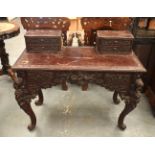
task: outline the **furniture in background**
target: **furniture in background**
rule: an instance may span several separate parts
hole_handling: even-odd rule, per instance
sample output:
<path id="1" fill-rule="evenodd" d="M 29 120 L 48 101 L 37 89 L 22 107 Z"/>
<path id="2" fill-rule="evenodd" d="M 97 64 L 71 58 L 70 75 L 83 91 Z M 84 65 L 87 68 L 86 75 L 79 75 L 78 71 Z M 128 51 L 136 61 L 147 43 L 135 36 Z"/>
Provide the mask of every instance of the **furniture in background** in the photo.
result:
<path id="1" fill-rule="evenodd" d="M 133 29 L 133 33 L 135 38 L 133 47 L 134 51 L 140 60 L 147 70 L 147 73 L 142 77 L 144 82 L 144 91 L 146 94 L 149 100 L 150 105 L 154 115 L 155 117 L 155 18 L 151 17 L 138 17 L 140 18 L 135 18 Z"/>
<path id="2" fill-rule="evenodd" d="M 13 72 L 9 63 L 9 60 L 8 56 L 10 56 L 6 53 L 4 40 L 7 39 L 14 37 L 18 35 L 20 31 L 20 29 L 18 25 L 12 22 L 9 22 L 6 17 L 1 17 L 0 20 L 0 55 L 2 67 L 2 70 L 0 70 L 0 75 L 5 74 L 9 74 L 13 80 L 15 80 L 15 76 Z"/>
<path id="3" fill-rule="evenodd" d="M 32 109 L 31 104 L 31 100 L 38 96 L 39 98 L 35 105 L 43 105 L 43 96 L 42 89 L 50 88 L 53 86 L 61 84 L 63 86 L 63 90 L 68 90 L 67 82 L 81 86 L 83 91 L 88 89 L 88 84 L 91 83 L 97 84 L 106 88 L 111 91 L 115 91 L 113 98 L 114 103 L 119 103 L 118 96 L 125 102 L 125 106 L 119 117 L 118 122 L 118 127 L 123 130 L 126 128 L 124 121 L 125 116 L 133 110 L 135 109 L 140 98 L 140 91 L 143 85 L 140 76 L 145 72 L 145 68 L 141 64 L 129 46 L 131 47 L 133 38 L 132 34 L 128 31 L 119 31 L 115 32 L 109 31 L 108 32 L 98 31 L 96 37 L 100 40 L 96 46 L 101 48 L 99 50 L 93 46 L 81 47 L 74 47 L 56 46 L 61 48 L 55 48 L 55 42 L 58 46 L 61 37 L 60 30 L 54 30 L 44 29 L 36 30 L 30 29 L 32 30 L 28 30 L 25 36 L 26 42 L 26 48 L 20 57 L 13 66 L 13 70 L 17 72 L 17 78 L 15 82 L 14 81 L 15 95 L 16 99 L 20 107 L 27 113 L 31 120 L 31 123 L 28 127 L 29 130 L 33 130 L 36 125 L 36 117 Z M 42 22 L 38 20 L 44 21 L 44 18 L 38 18 L 36 22 L 33 18 L 29 19 L 27 17 L 28 25 L 30 20 L 33 21 L 33 27 L 41 27 Z M 52 18 L 46 18 L 46 23 L 51 23 Z M 104 50 L 105 46 L 109 49 L 108 51 Z M 102 41 L 105 40 L 106 45 Z"/>

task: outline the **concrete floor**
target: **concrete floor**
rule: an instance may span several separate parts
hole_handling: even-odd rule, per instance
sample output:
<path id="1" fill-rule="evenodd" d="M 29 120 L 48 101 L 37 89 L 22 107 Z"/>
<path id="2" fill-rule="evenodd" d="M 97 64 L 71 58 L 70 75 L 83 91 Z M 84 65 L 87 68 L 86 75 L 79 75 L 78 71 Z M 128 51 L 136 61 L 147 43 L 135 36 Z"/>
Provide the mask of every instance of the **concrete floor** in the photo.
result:
<path id="1" fill-rule="evenodd" d="M 37 118 L 37 126 L 34 131 L 30 132 L 26 128 L 29 122 L 29 118 L 19 107 L 15 99 L 14 94 L 13 84 L 11 80 L 8 76 L 5 75 L 0 77 L 0 136 L 69 136 L 110 136 L 114 137 L 115 136 L 155 136 L 155 119 L 152 115 L 148 102 L 144 95 L 142 96 L 141 101 L 136 109 L 127 116 L 125 120 L 127 127 L 126 131 L 122 131 L 117 128 L 117 120 L 120 113 L 124 107 L 124 103 L 122 102 L 118 105 L 114 105 L 112 101 L 112 95 L 113 93 L 106 90 L 102 87 L 94 85 L 90 85 L 88 91 L 84 92 L 78 87 L 74 85 L 69 85 L 70 89 L 67 91 L 62 91 L 59 86 L 54 87 L 50 89 L 43 90 L 45 100 L 43 106 L 35 106 L 32 101 L 32 106 L 36 114 Z M 10 56 L 10 64 L 13 65 L 16 60 L 19 56 L 25 47 L 24 37 L 23 36 L 24 32 L 21 27 L 21 32 L 19 36 L 6 41 L 6 49 Z"/>

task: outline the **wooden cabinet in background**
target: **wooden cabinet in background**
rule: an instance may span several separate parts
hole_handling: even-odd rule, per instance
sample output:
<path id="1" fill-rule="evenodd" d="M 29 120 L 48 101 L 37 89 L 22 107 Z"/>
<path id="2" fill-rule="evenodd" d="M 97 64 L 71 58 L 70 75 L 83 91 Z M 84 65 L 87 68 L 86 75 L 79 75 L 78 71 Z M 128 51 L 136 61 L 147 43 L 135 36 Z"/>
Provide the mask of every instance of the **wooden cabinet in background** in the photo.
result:
<path id="1" fill-rule="evenodd" d="M 145 17 L 141 17 L 143 18 L 135 18 L 133 29 L 133 33 L 135 38 L 133 48 L 136 54 L 147 70 L 147 73 L 143 76 L 143 80 L 145 85 L 144 90 L 149 100 L 150 105 L 154 115 L 155 117 L 155 18 Z"/>

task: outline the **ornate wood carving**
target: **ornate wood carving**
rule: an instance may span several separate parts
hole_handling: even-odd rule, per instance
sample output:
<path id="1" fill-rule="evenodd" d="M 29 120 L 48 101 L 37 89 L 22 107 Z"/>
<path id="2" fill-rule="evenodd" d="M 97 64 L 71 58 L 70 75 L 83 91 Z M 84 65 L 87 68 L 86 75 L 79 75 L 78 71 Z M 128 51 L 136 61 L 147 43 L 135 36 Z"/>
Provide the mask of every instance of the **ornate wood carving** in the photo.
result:
<path id="1" fill-rule="evenodd" d="M 84 17 L 82 18 L 81 19 L 81 23 L 82 27 L 84 30 L 84 45 L 89 45 L 87 46 L 94 45 L 92 46 L 96 45 L 96 31 L 99 30 L 129 30 L 133 23 L 133 19 L 125 17 Z"/>
<path id="2" fill-rule="evenodd" d="M 123 111 L 120 115 L 118 122 L 118 125 L 121 130 L 125 129 L 124 120 L 125 116 L 136 107 L 140 97 L 140 90 L 142 86 L 142 83 L 139 76 L 135 72 L 135 75 L 134 75 L 127 73 L 117 73 L 101 72 L 97 72 L 75 71 L 44 71 L 38 70 L 40 71 L 17 71 L 19 80 L 16 80 L 14 87 L 16 89 L 15 93 L 16 99 L 17 100 L 19 105 L 30 117 L 31 121 L 31 125 L 28 126 L 28 129 L 31 130 L 35 128 L 36 122 L 36 118 L 34 113 L 30 105 L 32 99 L 39 95 L 39 100 L 36 104 L 41 105 L 43 102 L 43 96 L 41 90 L 42 89 L 50 88 L 51 87 L 56 85 L 61 84 L 65 81 L 82 86 L 82 90 L 86 89 L 88 85 L 88 83 L 92 83 L 97 84 L 106 88 L 112 91 L 116 91 L 120 95 L 121 99 L 125 101 L 125 107 Z M 26 76 L 26 81 L 20 79 L 25 79 Z"/>
<path id="3" fill-rule="evenodd" d="M 67 32 L 69 28 L 70 24 L 70 22 L 69 18 L 61 17 L 22 17 L 21 20 L 23 26 L 26 30 L 37 29 L 45 29 L 60 30 L 62 31 L 63 45 L 66 46 L 67 44 Z"/>
<path id="4" fill-rule="evenodd" d="M 125 107 L 123 111 L 121 113 L 118 120 L 118 127 L 123 130 L 127 127 L 126 126 L 123 122 L 124 122 L 124 119 L 126 115 L 136 108 L 137 105 L 140 100 L 141 91 L 143 86 L 143 84 L 142 80 L 141 80 L 139 75 L 136 75 L 132 77 L 133 79 L 132 78 L 133 83 L 130 85 L 130 89 L 128 91 L 124 92 L 119 92 L 120 94 L 121 99 L 123 99 L 125 103 Z"/>
<path id="5" fill-rule="evenodd" d="M 15 97 L 19 105 L 24 112 L 29 115 L 29 116 L 31 120 L 31 124 L 29 126 L 28 124 L 28 129 L 31 130 L 33 130 L 36 125 L 36 117 L 31 107 L 31 99 L 35 98 L 37 94 L 37 90 L 33 89 L 34 88 L 28 89 L 26 87 L 25 82 L 22 78 L 18 78 L 14 83 L 14 88 L 16 89 L 15 93 Z M 24 72 L 21 72 L 20 75 L 24 75 Z"/>

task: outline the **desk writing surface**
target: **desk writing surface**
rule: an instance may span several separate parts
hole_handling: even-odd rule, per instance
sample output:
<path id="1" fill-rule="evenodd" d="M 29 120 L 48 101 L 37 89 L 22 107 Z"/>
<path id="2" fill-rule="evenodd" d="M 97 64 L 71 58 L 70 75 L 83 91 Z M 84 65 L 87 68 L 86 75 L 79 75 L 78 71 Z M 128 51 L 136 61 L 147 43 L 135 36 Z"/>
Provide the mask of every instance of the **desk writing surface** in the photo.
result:
<path id="1" fill-rule="evenodd" d="M 115 72 L 119 71 L 128 72 L 145 72 L 145 69 L 132 51 L 131 54 L 122 54 L 124 55 L 116 54 L 101 54 L 97 53 L 94 47 L 64 47 L 61 52 L 60 50 L 57 54 L 53 54 L 49 51 L 50 52 L 28 52 L 25 50 L 17 61 L 13 67 L 14 70 L 56 70 L 56 71 L 60 70 L 64 71 L 68 70 L 72 70 L 87 71 L 110 71 Z"/>

